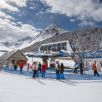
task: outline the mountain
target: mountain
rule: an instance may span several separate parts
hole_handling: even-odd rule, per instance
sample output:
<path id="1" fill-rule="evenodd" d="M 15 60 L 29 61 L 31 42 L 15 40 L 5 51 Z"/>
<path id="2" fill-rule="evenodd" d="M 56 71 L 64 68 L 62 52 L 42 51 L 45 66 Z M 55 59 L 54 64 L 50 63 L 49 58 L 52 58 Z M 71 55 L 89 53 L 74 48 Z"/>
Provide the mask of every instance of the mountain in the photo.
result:
<path id="1" fill-rule="evenodd" d="M 36 36 L 33 38 L 31 38 L 27 39 L 29 38 L 24 38 L 20 40 L 19 39 L 17 44 L 16 42 L 16 45 L 20 45 L 18 48 L 19 49 L 23 49 L 31 45 L 32 45 L 37 42 L 42 41 L 48 38 L 52 37 L 56 35 L 63 34 L 61 33 L 68 32 L 66 30 L 62 29 L 63 28 L 56 26 L 58 25 L 52 24 L 51 24 L 47 26 L 44 30 L 40 31 L 40 33 Z M 23 44 L 21 44 L 21 43 L 22 43 Z"/>
<path id="2" fill-rule="evenodd" d="M 38 51 L 39 48 L 41 44 L 44 44 L 54 42 L 66 40 L 69 40 L 70 44 L 73 44 L 74 46 L 74 48 L 72 49 L 77 50 L 84 51 L 89 50 L 87 51 L 93 50 L 97 50 L 102 48 L 102 28 L 93 28 L 89 29 L 85 29 L 72 32 L 64 32 L 60 34 L 54 34 L 54 36 L 53 36 L 41 41 L 39 41 L 26 48 L 25 48 L 21 51 L 25 52 Z"/>
<path id="3" fill-rule="evenodd" d="M 42 43 L 43 44 L 54 42 L 66 40 L 69 40 L 70 44 L 74 46 L 73 50 L 77 50 L 84 51 L 89 50 L 87 51 L 102 49 L 102 28 L 97 28 L 83 29 L 71 32 L 65 30 L 61 28 L 54 24 L 51 24 L 47 26 L 44 30 L 40 31 L 40 32 L 37 36 L 33 37 L 27 36 L 23 38 L 18 40 L 15 42 L 10 42 L 4 41 L 6 42 L 0 42 L 0 48 L 3 49 L 9 50 L 14 49 L 20 49 L 24 52 L 29 52 L 38 51 L 38 50 Z"/>
<path id="4" fill-rule="evenodd" d="M 25 44 L 30 43 L 33 39 L 34 38 L 28 36 L 26 37 L 25 37 L 21 39 L 20 39 L 15 43 L 13 45 L 16 49 L 18 46 L 18 48 L 22 46 L 24 45 L 22 44 Z M 12 46 L 11 45 L 11 47 L 12 47 Z"/>
<path id="5" fill-rule="evenodd" d="M 54 36 L 60 34 L 64 33 L 62 32 L 68 32 L 54 24 L 49 24 L 51 25 L 48 25 L 45 29 L 40 32 L 41 33 L 37 35 L 33 40 L 41 41 Z"/>
<path id="6" fill-rule="evenodd" d="M 54 24 L 51 24 L 47 26 L 44 30 L 40 31 L 40 33 L 36 36 L 35 37 L 27 36 L 22 38 L 21 36 L 22 39 L 19 39 L 15 42 L 6 42 L 8 41 L 3 42 L 5 41 L 1 42 L 2 48 L 4 47 L 9 48 L 6 50 L 10 49 L 10 50 L 14 49 L 12 50 L 17 49 L 23 49 L 31 45 L 32 45 L 37 42 L 42 41 L 46 39 L 54 36 L 62 33 L 63 32 L 67 32 L 65 30 L 61 28 Z"/>
<path id="7" fill-rule="evenodd" d="M 4 42 L 0 42 L 1 43 L 0 47 L 3 49 L 7 49 L 8 50 L 6 51 L 11 50 L 13 49 L 13 50 L 18 48 L 22 46 L 24 45 L 22 44 L 25 44 L 26 42 L 26 44 L 31 42 L 33 39 L 33 38 L 28 36 L 26 37 L 25 37 L 16 41 L 17 42 L 6 42 L 8 41 Z"/>

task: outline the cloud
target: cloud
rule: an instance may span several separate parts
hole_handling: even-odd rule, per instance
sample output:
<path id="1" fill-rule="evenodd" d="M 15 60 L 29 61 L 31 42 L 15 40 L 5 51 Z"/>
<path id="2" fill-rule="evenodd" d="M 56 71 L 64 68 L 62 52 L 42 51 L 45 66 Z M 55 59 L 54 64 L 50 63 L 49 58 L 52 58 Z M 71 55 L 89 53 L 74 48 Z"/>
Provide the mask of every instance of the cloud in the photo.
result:
<path id="1" fill-rule="evenodd" d="M 7 2 L 2 0 L 0 2 L 0 9 L 7 10 L 14 12 L 18 12 L 20 10 L 18 8 L 11 5 Z"/>
<path id="2" fill-rule="evenodd" d="M 0 0 L 0 9 L 12 11 L 10 12 L 19 12 L 19 8 L 17 7 L 23 7 L 28 6 L 26 4 L 27 0 Z"/>
<path id="3" fill-rule="evenodd" d="M 87 21 L 85 20 L 84 22 L 84 20 L 78 25 L 81 26 L 88 26 L 88 25 L 92 27 L 95 26 L 95 23 L 91 21 Z"/>
<path id="4" fill-rule="evenodd" d="M 4 18 L 14 20 L 14 17 L 11 16 L 1 11 L 0 12 L 0 18 L 2 18 L 6 19 Z"/>
<path id="5" fill-rule="evenodd" d="M 16 22 L 17 17 L 12 15 L 12 12 L 19 12 L 21 10 L 20 7 L 25 7 L 26 5 L 26 0 L 7 0 L 3 1 L 5 0 L 0 0 L 0 42 L 6 42 L 4 41 L 10 42 L 14 42 L 27 36 L 33 37 L 37 35 L 38 33 L 39 35 L 39 29 L 36 28 L 29 24 L 25 24 L 20 21 L 20 22 L 18 21 Z M 7 10 L 6 12 L 4 11 Z M 15 5 L 17 6 L 14 6 Z"/>
<path id="6" fill-rule="evenodd" d="M 90 23 L 92 25 L 91 23 L 90 22 L 96 23 L 94 22 L 102 22 L 102 4 L 98 1 L 100 0 L 42 0 L 45 1 L 47 6 L 48 4 L 51 8 L 50 7 L 50 12 L 55 13 L 65 14 L 67 16 L 71 18 L 72 17 L 77 17 L 74 19 L 82 21 L 84 24 L 84 21 L 86 26 L 86 24 L 85 19 L 86 21 L 89 20 L 90 20 L 89 24 Z"/>
<path id="7" fill-rule="evenodd" d="M 36 28 L 31 25 L 22 23 L 21 21 L 15 22 L 15 19 L 18 19 L 16 18 L 15 17 L 10 15 L 10 11 L 11 13 L 14 12 L 18 12 L 20 11 L 20 7 L 26 7 L 27 0 L 7 0 L 3 1 L 5 0 L 0 0 L 0 41 L 4 42 L 6 41 L 10 42 L 14 42 L 24 37 L 29 36 L 33 37 L 37 35 L 38 33 L 39 35 L 39 29 Z M 7 10 L 5 13 L 4 10 Z"/>
<path id="8" fill-rule="evenodd" d="M 14 42 L 18 40 L 27 36 L 33 37 L 37 35 L 38 33 L 39 35 L 39 29 L 37 29 L 34 27 L 28 24 L 21 24 L 21 26 L 17 26 L 16 23 L 12 22 L 8 19 L 1 19 L 0 17 L 0 41 L 5 42 L 6 41 L 10 42 Z"/>
<path id="9" fill-rule="evenodd" d="M 7 0 L 8 3 L 13 3 L 17 6 L 20 7 L 24 7 L 28 5 L 26 5 L 27 1 L 28 0 Z"/>

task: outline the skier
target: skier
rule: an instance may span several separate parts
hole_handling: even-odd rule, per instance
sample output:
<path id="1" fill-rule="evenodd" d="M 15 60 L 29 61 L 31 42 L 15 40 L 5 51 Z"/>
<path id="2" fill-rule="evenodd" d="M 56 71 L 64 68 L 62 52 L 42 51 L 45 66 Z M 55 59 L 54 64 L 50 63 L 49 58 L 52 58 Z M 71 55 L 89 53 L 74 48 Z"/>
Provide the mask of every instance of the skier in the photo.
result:
<path id="1" fill-rule="evenodd" d="M 63 71 L 64 73 L 64 68 L 65 68 L 62 62 L 61 64 L 61 68 L 60 66 L 61 70 L 61 73 L 60 71 L 61 77 L 61 79 L 64 79 L 64 75 Z"/>
<path id="2" fill-rule="evenodd" d="M 17 68 L 17 64 L 18 63 L 14 62 L 14 69 L 16 72 Z"/>
<path id="3" fill-rule="evenodd" d="M 23 62 L 20 61 L 19 65 L 20 69 L 21 74 L 22 73 L 23 65 L 24 67 Z"/>
<path id="4" fill-rule="evenodd" d="M 100 64 L 102 68 L 102 61 L 100 61 Z"/>
<path id="5" fill-rule="evenodd" d="M 87 70 L 92 70 L 92 61 L 91 60 L 85 64 L 87 64 Z"/>
<path id="6" fill-rule="evenodd" d="M 100 61 L 101 69 L 102 71 L 102 61 Z"/>
<path id="7" fill-rule="evenodd" d="M 48 66 L 47 61 L 43 61 L 42 68 L 42 78 L 45 78 L 46 70 Z"/>
<path id="8" fill-rule="evenodd" d="M 13 67 L 14 69 L 13 63 L 9 63 L 9 66 L 8 66 L 11 71 L 12 71 Z"/>
<path id="9" fill-rule="evenodd" d="M 39 77 L 38 72 L 39 65 L 37 61 L 36 63 L 36 76 Z"/>
<path id="10" fill-rule="evenodd" d="M 82 61 L 81 63 L 80 61 L 80 74 L 83 75 L 83 66 L 84 66 Z"/>
<path id="11" fill-rule="evenodd" d="M 32 67 L 33 74 L 32 78 L 35 78 L 36 76 L 37 71 L 36 66 L 36 62 L 33 62 Z"/>
<path id="12" fill-rule="evenodd" d="M 60 79 L 60 66 L 58 61 L 57 60 L 55 66 L 56 74 L 56 78 L 59 79 Z"/>
<path id="13" fill-rule="evenodd" d="M 0 71 L 2 71 L 3 67 L 1 63 L 0 64 Z"/>
<path id="14" fill-rule="evenodd" d="M 39 61 L 38 66 L 38 70 L 41 74 L 41 63 Z"/>
<path id="15" fill-rule="evenodd" d="M 29 71 L 30 65 L 28 62 L 27 67 L 27 71 Z"/>
<path id="16" fill-rule="evenodd" d="M 75 68 L 74 69 L 74 73 L 77 73 L 77 69 L 79 68 L 79 64 L 77 62 L 74 66 Z"/>
<path id="17" fill-rule="evenodd" d="M 95 75 L 99 76 L 99 72 L 98 74 L 97 69 L 96 61 L 95 60 L 92 66 L 92 68 L 94 72 L 94 76 L 97 76 Z"/>
<path id="18" fill-rule="evenodd" d="M 14 58 L 12 61 L 13 67 L 15 63 L 15 62 Z"/>

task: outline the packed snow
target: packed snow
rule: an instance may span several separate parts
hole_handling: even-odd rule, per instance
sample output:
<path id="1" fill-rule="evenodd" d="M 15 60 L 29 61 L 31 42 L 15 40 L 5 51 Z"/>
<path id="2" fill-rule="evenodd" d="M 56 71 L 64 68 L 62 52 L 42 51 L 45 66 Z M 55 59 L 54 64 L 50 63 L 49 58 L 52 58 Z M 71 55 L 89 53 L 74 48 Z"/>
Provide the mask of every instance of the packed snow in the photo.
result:
<path id="1" fill-rule="evenodd" d="M 43 79 L 33 79 L 29 77 L 6 73 L 7 72 L 0 72 L 0 102 L 102 102 L 102 96 L 101 98 L 102 92 L 102 81 L 100 80 L 96 81 L 88 80 L 85 81 L 81 80 L 82 81 L 74 80 L 67 80 Z"/>

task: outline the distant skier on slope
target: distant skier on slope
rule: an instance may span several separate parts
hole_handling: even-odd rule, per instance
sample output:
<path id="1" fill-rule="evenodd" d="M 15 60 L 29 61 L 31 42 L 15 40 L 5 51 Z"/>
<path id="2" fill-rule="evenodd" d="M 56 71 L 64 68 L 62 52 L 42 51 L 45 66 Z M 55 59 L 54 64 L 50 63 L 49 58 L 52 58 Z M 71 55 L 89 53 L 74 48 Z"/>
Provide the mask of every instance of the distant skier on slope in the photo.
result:
<path id="1" fill-rule="evenodd" d="M 97 67 L 96 62 L 95 60 L 92 66 L 92 68 L 94 72 L 94 76 L 97 76 L 95 75 L 99 76 L 99 74 L 97 70 Z"/>

